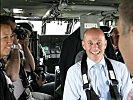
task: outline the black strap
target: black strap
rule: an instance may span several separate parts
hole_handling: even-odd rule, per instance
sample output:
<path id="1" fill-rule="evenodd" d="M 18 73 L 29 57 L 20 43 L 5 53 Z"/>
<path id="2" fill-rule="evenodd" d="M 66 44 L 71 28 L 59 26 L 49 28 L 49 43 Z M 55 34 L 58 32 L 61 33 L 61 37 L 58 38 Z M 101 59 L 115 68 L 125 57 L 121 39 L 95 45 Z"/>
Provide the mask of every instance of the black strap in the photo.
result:
<path id="1" fill-rule="evenodd" d="M 93 88 L 89 89 L 91 90 L 86 89 L 85 92 L 86 92 L 87 100 L 100 100 L 98 95 L 94 92 Z"/>
<path id="2" fill-rule="evenodd" d="M 32 91 L 32 87 L 31 87 L 29 82 L 28 79 L 26 72 L 24 68 L 24 65 L 22 64 L 20 64 L 20 73 L 19 73 L 21 81 L 22 81 L 23 86 L 25 89 L 21 95 L 20 96 L 18 100 L 27 100 L 27 97 L 28 99 L 30 95 L 33 90 Z M 28 92 L 26 91 L 28 88 Z"/>
<path id="3" fill-rule="evenodd" d="M 37 75 L 33 70 L 31 65 L 29 64 L 31 72 L 30 71 L 31 78 L 36 85 L 37 83 L 37 78 L 38 76 Z"/>
<path id="4" fill-rule="evenodd" d="M 82 76 L 83 80 L 83 90 L 84 88 L 86 93 L 87 99 L 88 100 L 99 100 L 99 99 L 98 95 L 94 92 L 93 88 L 91 87 L 90 80 L 88 77 L 88 75 L 87 71 L 88 73 L 87 69 L 88 70 L 86 61 L 87 57 L 87 54 L 85 53 L 84 52 L 83 57 L 81 63 L 81 71 L 83 78 Z M 86 83 L 85 81 L 86 79 Z"/>
<path id="5" fill-rule="evenodd" d="M 99 100 L 98 94 L 97 96 L 90 84 L 90 79 L 88 77 L 88 72 L 86 58 L 87 60 L 87 54 L 85 53 L 84 52 L 83 57 L 81 63 L 81 70 L 83 81 L 83 88 L 85 91 L 87 96 L 87 100 Z M 121 100 L 121 97 L 118 91 L 118 85 L 117 87 L 118 83 L 118 80 L 117 82 L 116 77 L 114 71 L 114 70 L 110 61 L 108 60 L 110 59 L 105 58 L 105 62 L 106 61 L 108 67 L 106 68 L 108 68 L 109 76 L 109 77 L 111 81 L 110 88 L 110 92 L 112 100 Z M 112 73 L 113 75 L 115 77 L 112 77 Z"/>
<path id="6" fill-rule="evenodd" d="M 0 100 L 16 100 L 14 94 L 13 95 L 13 91 L 9 91 L 12 90 L 12 87 L 9 87 L 8 83 L 7 85 L 7 81 L 4 73 L 3 67 L 4 69 L 4 64 L 3 66 L 1 60 L 0 63 L 2 66 L 0 66 L 0 91 L 1 97 L 0 95 Z"/>
<path id="7" fill-rule="evenodd" d="M 83 57 L 81 63 L 81 71 L 82 75 L 86 75 L 86 77 L 88 81 L 89 82 L 85 83 L 84 82 L 83 89 L 85 89 L 89 87 L 90 80 L 88 78 L 88 73 L 87 69 L 88 71 L 87 67 L 86 58 L 87 60 L 87 56 L 84 52 Z M 83 80 L 84 80 L 84 79 L 83 78 Z"/>
<path id="8" fill-rule="evenodd" d="M 19 72 L 20 78 L 21 80 L 24 88 L 27 88 L 29 86 L 29 82 L 25 71 L 24 68 L 24 66 L 22 65 L 20 65 L 20 74 Z"/>
<path id="9" fill-rule="evenodd" d="M 110 80 L 111 80 L 110 89 L 110 93 L 112 100 L 121 100 L 121 97 L 119 92 L 118 91 L 118 81 L 116 80 L 116 76 L 113 68 L 111 63 L 108 58 L 105 57 L 105 61 L 106 61 L 108 67 L 107 67 Z"/>
<path id="10" fill-rule="evenodd" d="M 3 71 L 5 67 L 5 63 L 4 59 L 0 59 L 0 67 Z"/>

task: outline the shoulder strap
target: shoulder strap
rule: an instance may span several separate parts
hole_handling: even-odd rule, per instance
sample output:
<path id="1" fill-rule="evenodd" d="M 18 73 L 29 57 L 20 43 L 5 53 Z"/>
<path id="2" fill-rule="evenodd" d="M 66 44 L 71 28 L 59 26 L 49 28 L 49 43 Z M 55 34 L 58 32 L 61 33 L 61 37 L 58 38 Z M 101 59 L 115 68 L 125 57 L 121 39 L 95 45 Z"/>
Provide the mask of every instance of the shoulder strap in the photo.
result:
<path id="1" fill-rule="evenodd" d="M 91 86 L 89 77 L 88 76 L 88 72 L 87 74 L 88 71 L 86 59 L 87 59 L 87 54 L 85 53 L 84 52 L 83 57 L 81 63 L 81 70 L 83 81 L 83 89 L 85 90 L 87 98 L 87 100 L 99 100 L 99 98 L 96 94 Z"/>
<path id="2" fill-rule="evenodd" d="M 84 52 L 83 57 L 81 63 L 81 70 L 83 81 L 83 85 L 84 83 L 83 88 L 84 89 L 85 89 L 89 87 L 90 80 L 88 78 L 88 73 L 87 69 L 88 71 L 87 67 L 86 58 L 87 60 L 87 56 Z"/>
<path id="3" fill-rule="evenodd" d="M 20 78 L 21 80 L 24 88 L 27 88 L 29 86 L 29 82 L 25 71 L 24 68 L 25 67 L 20 64 L 20 74 L 19 72 Z"/>
<path id="4" fill-rule="evenodd" d="M 83 57 L 81 63 L 81 70 L 83 81 L 83 88 L 85 91 L 87 96 L 87 100 L 99 100 L 99 98 L 94 91 L 90 84 L 90 80 L 88 76 L 88 72 L 86 58 L 87 60 L 87 54 L 85 53 L 84 52 Z M 109 76 L 109 77 L 111 81 L 110 88 L 110 92 L 112 100 L 121 100 L 121 97 L 118 91 L 118 87 L 117 84 L 118 86 L 118 81 L 116 80 L 116 76 L 114 72 L 114 70 L 110 61 L 105 56 L 105 60 L 106 62 L 108 67 L 106 68 L 108 68 Z"/>
<path id="5" fill-rule="evenodd" d="M 2 68 L 0 66 L 0 86 L 1 84 L 0 88 L 1 90 L 0 89 L 1 93 L 0 100 L 16 100 L 14 94 L 12 93 L 14 92 L 9 90 L 12 89 L 8 86 L 6 78 Z"/>
<path id="6" fill-rule="evenodd" d="M 108 58 L 105 57 L 105 62 L 106 60 L 108 72 L 111 83 L 110 86 L 110 90 L 111 98 L 114 100 L 121 100 L 121 97 L 119 92 L 118 91 L 118 81 L 116 80 L 116 76 L 112 65 Z"/>

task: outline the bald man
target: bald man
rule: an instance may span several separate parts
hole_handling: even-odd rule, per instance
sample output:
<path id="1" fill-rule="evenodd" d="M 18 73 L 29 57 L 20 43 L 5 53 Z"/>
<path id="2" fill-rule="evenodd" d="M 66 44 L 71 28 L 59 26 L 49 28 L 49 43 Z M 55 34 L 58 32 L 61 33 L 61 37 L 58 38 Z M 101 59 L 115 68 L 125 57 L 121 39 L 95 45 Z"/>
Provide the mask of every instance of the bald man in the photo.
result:
<path id="1" fill-rule="evenodd" d="M 120 97 L 123 100 L 127 97 L 127 93 L 128 93 L 132 86 L 132 81 L 131 83 L 130 75 L 125 65 L 125 64 L 122 63 L 105 57 L 104 56 L 105 49 L 107 45 L 107 42 L 105 38 L 104 34 L 102 30 L 98 28 L 90 28 L 85 31 L 84 36 L 82 43 L 82 47 L 83 47 L 85 51 L 87 56 L 85 60 L 84 61 L 85 64 L 86 62 L 87 74 L 88 72 L 87 76 L 89 77 L 90 83 L 89 83 L 95 94 L 95 97 L 97 97 L 97 100 L 111 100 L 112 98 L 112 97 L 109 90 L 110 90 L 110 86 L 111 82 L 109 75 L 108 66 L 107 61 L 109 61 L 116 76 L 115 78 L 118 82 L 118 93 L 121 94 Z M 83 88 L 83 78 L 81 72 L 81 68 L 83 60 L 82 58 L 82 61 L 77 62 L 77 63 L 70 67 L 67 73 L 67 75 L 65 83 L 63 98 L 63 100 L 86 100 L 88 99 L 84 89 Z M 92 98 L 88 100 L 94 100 Z M 105 60 L 106 59 L 108 60 Z"/>

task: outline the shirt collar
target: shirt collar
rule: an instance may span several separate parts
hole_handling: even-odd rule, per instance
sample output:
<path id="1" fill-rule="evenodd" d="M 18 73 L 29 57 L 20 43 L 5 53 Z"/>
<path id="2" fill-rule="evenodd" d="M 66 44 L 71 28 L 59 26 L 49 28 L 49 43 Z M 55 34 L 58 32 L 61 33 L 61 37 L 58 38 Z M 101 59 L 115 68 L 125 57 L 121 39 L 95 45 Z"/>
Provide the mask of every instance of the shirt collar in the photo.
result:
<path id="1" fill-rule="evenodd" d="M 89 69 L 93 67 L 91 66 L 94 66 L 96 64 L 98 63 L 96 63 L 87 57 L 87 62 L 88 70 L 91 70 Z M 105 66 L 105 60 L 104 55 L 103 57 L 99 63 L 98 64 L 103 64 L 101 65 Z"/>

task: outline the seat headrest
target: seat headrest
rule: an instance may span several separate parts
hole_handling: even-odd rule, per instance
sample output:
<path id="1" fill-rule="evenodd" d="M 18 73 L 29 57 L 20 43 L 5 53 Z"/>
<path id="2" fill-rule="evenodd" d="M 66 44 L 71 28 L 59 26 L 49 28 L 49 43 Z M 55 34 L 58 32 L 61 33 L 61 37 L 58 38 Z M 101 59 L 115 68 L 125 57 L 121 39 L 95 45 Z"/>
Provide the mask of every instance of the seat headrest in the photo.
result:
<path id="1" fill-rule="evenodd" d="M 109 32 L 110 31 L 110 27 L 106 26 L 100 26 L 100 29 L 104 32 Z"/>

